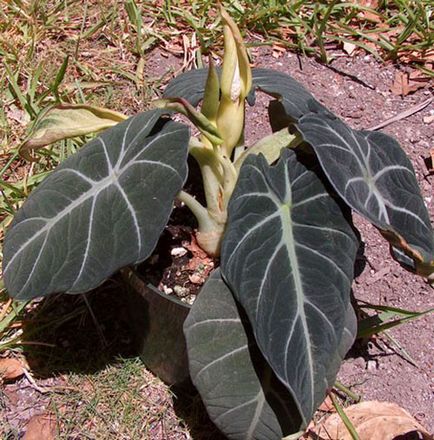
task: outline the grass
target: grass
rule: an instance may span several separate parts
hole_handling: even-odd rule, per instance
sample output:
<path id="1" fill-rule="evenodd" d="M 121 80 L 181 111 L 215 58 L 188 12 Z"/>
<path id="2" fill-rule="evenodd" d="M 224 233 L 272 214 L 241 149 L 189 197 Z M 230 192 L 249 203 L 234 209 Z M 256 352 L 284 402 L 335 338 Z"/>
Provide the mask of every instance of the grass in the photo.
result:
<path id="1" fill-rule="evenodd" d="M 96 439 L 114 438 L 119 439 L 152 438 L 172 438 L 182 430 L 176 415 L 171 407 L 171 396 L 166 387 L 143 368 L 142 363 L 136 359 L 119 359 L 117 363 L 111 365 L 95 374 L 83 375 L 70 374 L 67 385 L 74 390 L 66 394 L 54 394 L 50 402 L 50 410 L 56 415 L 58 434 L 58 439 L 68 439 L 72 438 L 83 439 L 87 438 Z"/>
<path id="2" fill-rule="evenodd" d="M 160 86 L 174 73 L 169 67 L 167 76 L 148 77 L 146 67 L 149 51 L 159 45 L 165 53 L 184 56 L 184 66 L 202 66 L 202 57 L 212 47 L 222 47 L 214 1 L 209 0 L 103 1 L 72 2 L 67 0 L 0 0 L 0 85 L 0 244 L 15 213 L 29 194 L 55 166 L 79 149 L 86 140 L 82 138 L 70 139 L 39 151 L 37 162 L 27 162 L 19 156 L 18 149 L 36 118 L 46 106 L 56 102 L 88 103 L 131 114 L 145 109 L 150 98 L 158 95 Z M 99 339 L 88 339 L 85 350 L 69 342 L 69 347 L 59 349 L 59 339 L 47 338 L 46 329 L 51 329 L 52 336 L 67 333 L 74 335 L 78 332 L 96 334 L 88 309 L 79 297 L 64 299 L 56 297 L 41 302 L 21 303 L 9 300 L 0 282 L 0 354 L 7 355 L 11 350 L 44 363 L 46 372 L 33 364 L 32 370 L 41 375 L 64 375 L 71 392 L 50 394 L 50 409 L 57 415 L 59 438 L 138 438 L 136 433 L 156 429 L 186 439 L 185 429 L 170 409 L 170 393 L 158 394 L 161 386 L 145 373 L 136 359 L 116 360 L 122 351 L 119 347 L 104 348 Z M 287 48 L 328 61 L 344 42 L 351 42 L 379 59 L 412 63 L 432 74 L 434 33 L 432 2 L 403 0 L 372 2 L 378 6 L 371 9 L 364 2 L 255 0 L 223 1 L 242 29 L 252 45 L 273 45 Z M 104 323 L 107 316 L 99 315 L 97 321 Z M 104 354 L 91 352 L 96 347 Z M 108 316 L 116 319 L 117 312 Z M 109 344 L 117 338 L 113 334 Z"/>

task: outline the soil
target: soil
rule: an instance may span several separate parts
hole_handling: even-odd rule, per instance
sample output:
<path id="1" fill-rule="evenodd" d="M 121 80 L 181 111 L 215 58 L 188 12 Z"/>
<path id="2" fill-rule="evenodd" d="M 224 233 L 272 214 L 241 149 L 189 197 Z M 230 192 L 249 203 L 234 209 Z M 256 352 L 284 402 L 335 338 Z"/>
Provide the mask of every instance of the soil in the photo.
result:
<path id="1" fill-rule="evenodd" d="M 385 400 L 396 403 L 406 409 L 430 431 L 434 431 L 434 315 L 432 314 L 389 331 L 395 343 L 382 336 L 365 341 L 358 341 L 347 356 L 339 373 L 339 380 L 367 400 Z M 329 67 L 312 60 L 284 51 L 279 58 L 273 58 L 271 48 L 254 48 L 252 53 L 255 66 L 271 68 L 290 74 L 313 93 L 315 97 L 354 128 L 366 129 L 415 105 L 432 96 L 432 88 L 426 88 L 404 97 L 393 95 L 390 90 L 398 66 L 378 63 L 371 55 L 361 54 L 351 57 L 339 52 Z M 365 248 L 363 259 L 365 269 L 356 279 L 353 286 L 354 295 L 358 300 L 420 311 L 434 307 L 433 290 L 424 280 L 402 269 L 390 256 L 387 243 L 372 226 L 356 215 L 354 220 L 361 233 Z M 141 269 L 149 281 L 159 286 L 162 291 L 169 294 L 176 293 L 190 303 L 208 274 L 218 263 L 201 254 L 193 239 L 195 224 L 185 207 L 177 206 L 154 254 Z M 434 130 L 434 123 L 425 123 L 423 118 L 434 114 L 434 101 L 425 109 L 398 122 L 393 123 L 384 128 L 385 132 L 397 138 L 413 163 L 421 190 L 432 219 L 434 219 L 433 178 L 427 167 Z M 29 394 L 22 390 L 29 384 L 23 380 L 4 386 L 4 395 L 11 396 L 3 413 L 19 427 L 24 426 L 30 415 L 20 410 L 28 406 Z M 256 106 L 248 110 L 246 138 L 248 144 L 270 132 L 266 112 L 267 96 L 258 93 Z M 163 75 L 168 69 L 182 65 L 182 60 L 157 50 L 148 57 L 146 66 L 149 77 Z M 100 317 L 104 322 L 103 332 L 110 345 L 116 338 L 112 327 L 122 325 L 126 322 L 125 316 L 121 321 L 115 315 L 124 315 L 122 301 L 118 301 L 111 320 Z M 125 341 L 122 350 L 117 344 L 107 356 L 130 350 L 128 334 L 124 332 Z M 62 381 L 49 374 L 41 374 L 38 383 L 45 387 L 46 381 Z M 30 406 L 46 405 L 44 394 L 30 400 Z M 90 341 L 79 341 L 73 349 L 80 352 Z M 54 344 L 64 344 L 61 339 L 54 339 Z M 186 225 L 180 226 L 180 219 L 187 220 Z M 71 346 L 65 346 L 63 352 L 71 351 Z M 195 439 L 206 437 L 192 434 Z M 188 182 L 195 188 L 198 182 Z M 66 327 L 67 331 L 74 333 L 73 329 Z M 184 436 L 170 438 L 189 438 Z"/>

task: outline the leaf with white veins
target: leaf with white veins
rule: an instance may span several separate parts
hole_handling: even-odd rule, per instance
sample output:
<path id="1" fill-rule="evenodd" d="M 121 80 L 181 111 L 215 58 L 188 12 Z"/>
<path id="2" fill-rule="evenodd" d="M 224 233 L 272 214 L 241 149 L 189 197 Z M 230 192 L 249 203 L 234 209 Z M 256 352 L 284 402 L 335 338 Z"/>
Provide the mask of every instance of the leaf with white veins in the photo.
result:
<path id="1" fill-rule="evenodd" d="M 3 273 L 6 287 L 11 295 L 19 299 L 27 299 L 55 292 L 82 293 L 96 287 L 121 267 L 143 261 L 152 252 L 172 210 L 173 200 L 182 187 L 187 173 L 187 152 L 189 136 L 188 128 L 180 124 L 160 119 L 162 112 L 157 110 L 140 114 L 106 131 L 64 162 L 35 190 L 17 213 L 11 227 L 6 234 L 4 248 Z"/>
<path id="2" fill-rule="evenodd" d="M 249 317 L 258 346 L 275 373 L 291 392 L 306 425 L 322 400 L 328 387 L 332 386 L 338 367 L 337 357 L 341 355 L 341 345 L 349 302 L 349 296 L 357 247 L 357 240 L 341 206 L 330 196 L 319 177 L 297 160 L 295 153 L 285 150 L 277 164 L 270 167 L 263 156 L 248 157 L 243 165 L 237 185 L 229 205 L 228 222 L 222 248 L 222 275 Z"/>
<path id="3" fill-rule="evenodd" d="M 338 118 L 311 113 L 300 119 L 297 126 L 305 141 L 312 146 L 325 173 L 337 192 L 348 205 L 375 225 L 391 243 L 395 248 L 393 255 L 405 267 L 411 268 L 422 275 L 428 275 L 434 271 L 434 237 L 428 213 L 421 195 L 413 168 L 408 158 L 395 139 L 383 133 L 353 130 Z"/>
<path id="4" fill-rule="evenodd" d="M 240 312 L 231 292 L 222 279 L 218 269 L 209 278 L 195 301 L 184 325 L 192 380 L 199 392 L 212 420 L 229 439 L 246 440 L 254 439 L 267 440 L 279 440 L 285 435 L 299 431 L 301 423 L 297 410 L 288 392 L 275 376 L 258 350 L 245 314 Z"/>

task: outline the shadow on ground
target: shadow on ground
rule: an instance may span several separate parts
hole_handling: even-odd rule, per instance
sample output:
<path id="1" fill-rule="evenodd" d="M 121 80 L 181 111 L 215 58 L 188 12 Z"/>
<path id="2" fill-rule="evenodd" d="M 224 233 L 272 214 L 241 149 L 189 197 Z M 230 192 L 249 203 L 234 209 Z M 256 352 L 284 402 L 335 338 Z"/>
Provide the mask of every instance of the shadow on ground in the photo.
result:
<path id="1" fill-rule="evenodd" d="M 49 296 L 37 303 L 27 315 L 23 323 L 23 343 L 28 364 L 35 379 L 46 379 L 69 373 L 82 374 L 95 374 L 109 366 L 118 362 L 119 358 L 137 358 L 140 348 L 140 338 L 135 337 L 127 306 L 126 295 L 120 277 L 111 279 L 98 288 L 84 295 L 70 295 L 62 294 Z M 173 390 L 173 405 L 176 415 L 185 422 L 194 440 L 223 440 L 224 438 L 209 418 L 202 402 L 193 386 Z"/>
<path id="2" fill-rule="evenodd" d="M 33 375 L 37 378 L 45 378 L 64 373 L 96 373 L 120 357 L 124 358 L 133 357 L 135 353 L 134 343 L 128 321 L 128 317 L 122 287 L 117 279 L 112 279 L 90 293 L 75 295 L 53 295 L 41 300 L 26 317 L 23 323 L 23 342 L 26 352 L 26 357 Z"/>

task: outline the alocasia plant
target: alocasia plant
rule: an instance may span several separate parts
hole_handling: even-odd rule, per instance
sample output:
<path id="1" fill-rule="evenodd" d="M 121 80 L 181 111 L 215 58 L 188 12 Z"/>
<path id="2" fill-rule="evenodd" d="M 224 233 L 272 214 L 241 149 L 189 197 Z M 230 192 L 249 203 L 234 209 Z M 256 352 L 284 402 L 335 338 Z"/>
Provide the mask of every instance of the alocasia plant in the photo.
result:
<path id="1" fill-rule="evenodd" d="M 151 254 L 169 218 L 175 197 L 186 204 L 198 220 L 197 240 L 206 251 L 221 258 L 221 266 L 204 285 L 184 324 L 191 376 L 215 424 L 231 439 L 277 439 L 304 429 L 334 381 L 341 361 L 355 338 L 356 320 L 349 298 L 359 240 L 351 219 L 351 209 L 365 217 L 389 240 L 394 258 L 408 269 L 428 277 L 434 270 L 434 241 L 432 228 L 411 164 L 396 141 L 383 133 L 353 130 L 314 99 L 312 95 L 288 75 L 265 69 L 251 69 L 238 28 L 222 9 L 225 43 L 223 66 L 184 73 L 170 83 L 156 109 L 134 116 L 108 129 L 59 166 L 31 195 L 16 215 L 5 239 L 3 271 L 5 283 L 11 295 L 22 300 L 55 292 L 78 293 L 95 288 L 118 269 L 144 261 Z M 268 109 L 273 133 L 248 148 L 243 139 L 245 102 L 254 103 L 256 89 L 273 97 Z M 206 203 L 205 207 L 183 189 L 187 174 L 187 155 L 195 157 L 202 174 Z M 200 132 L 198 137 L 190 136 L 188 127 L 169 118 L 175 110 L 185 114 Z"/>

